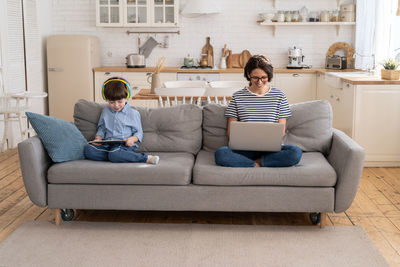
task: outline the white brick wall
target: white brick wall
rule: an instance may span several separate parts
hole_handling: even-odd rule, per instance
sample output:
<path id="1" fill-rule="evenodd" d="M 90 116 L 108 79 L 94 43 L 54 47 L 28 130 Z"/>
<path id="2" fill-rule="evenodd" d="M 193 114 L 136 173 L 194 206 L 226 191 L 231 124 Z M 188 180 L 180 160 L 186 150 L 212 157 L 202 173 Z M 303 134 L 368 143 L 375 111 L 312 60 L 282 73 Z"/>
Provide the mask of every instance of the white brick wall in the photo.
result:
<path id="1" fill-rule="evenodd" d="M 219 0 L 219 4 L 223 10 L 221 14 L 194 18 L 180 17 L 180 35 L 170 34 L 170 48 L 156 47 L 146 62 L 148 66 L 154 66 L 160 56 L 167 56 L 167 66 L 179 66 L 183 64 L 183 59 L 188 53 L 199 59 L 206 36 L 211 36 L 211 44 L 214 49 L 214 57 L 216 65 L 219 60 L 224 43 L 235 53 L 239 53 L 247 48 L 252 54 L 261 53 L 270 57 L 275 67 L 284 67 L 287 63 L 287 49 L 294 45 L 303 49 L 305 56 L 305 63 L 317 67 L 323 66 L 326 52 L 332 43 L 342 41 L 354 45 L 355 26 L 341 26 L 340 35 L 336 35 L 336 26 L 309 26 L 279 27 L 273 37 L 272 27 L 257 25 L 256 21 L 260 12 L 273 9 L 273 0 Z M 137 41 L 138 34 L 127 35 L 126 31 L 133 28 L 103 28 L 95 26 L 95 0 L 52 0 L 52 34 L 76 33 L 81 34 L 92 34 L 97 36 L 101 39 L 102 61 L 102 66 L 121 66 L 125 64 L 125 55 L 138 52 Z M 301 1 L 289 0 L 277 0 L 276 10 L 298 10 L 304 5 L 310 10 L 332 10 L 337 9 L 337 0 L 305 0 Z M 151 35 L 160 42 L 164 39 L 164 34 Z M 147 34 L 141 34 L 141 38 L 146 38 Z"/>

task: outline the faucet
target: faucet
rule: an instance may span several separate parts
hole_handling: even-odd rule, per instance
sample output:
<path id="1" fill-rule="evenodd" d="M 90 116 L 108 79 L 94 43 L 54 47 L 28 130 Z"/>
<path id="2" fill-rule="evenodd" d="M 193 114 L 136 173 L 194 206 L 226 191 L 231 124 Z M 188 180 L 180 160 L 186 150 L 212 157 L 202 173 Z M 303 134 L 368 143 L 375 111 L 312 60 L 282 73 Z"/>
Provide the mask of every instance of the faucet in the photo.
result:
<path id="1" fill-rule="evenodd" d="M 372 54 L 368 55 L 362 54 L 355 52 L 353 56 L 353 58 L 356 58 L 356 56 L 364 57 L 368 57 L 371 58 L 372 64 L 372 66 L 371 66 L 368 64 L 366 69 L 363 70 L 366 70 L 369 74 L 373 75 L 374 73 L 375 67 L 376 69 L 375 54 Z"/>

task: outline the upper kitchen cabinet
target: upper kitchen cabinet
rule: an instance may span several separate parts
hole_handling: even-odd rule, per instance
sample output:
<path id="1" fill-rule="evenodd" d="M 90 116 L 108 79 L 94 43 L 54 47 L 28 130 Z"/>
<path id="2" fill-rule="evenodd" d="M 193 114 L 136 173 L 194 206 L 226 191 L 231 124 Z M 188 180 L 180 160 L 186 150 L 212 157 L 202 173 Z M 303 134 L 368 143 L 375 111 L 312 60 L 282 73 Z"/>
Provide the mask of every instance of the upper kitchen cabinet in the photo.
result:
<path id="1" fill-rule="evenodd" d="M 178 22 L 179 0 L 96 0 L 96 25 L 102 27 L 178 27 Z"/>

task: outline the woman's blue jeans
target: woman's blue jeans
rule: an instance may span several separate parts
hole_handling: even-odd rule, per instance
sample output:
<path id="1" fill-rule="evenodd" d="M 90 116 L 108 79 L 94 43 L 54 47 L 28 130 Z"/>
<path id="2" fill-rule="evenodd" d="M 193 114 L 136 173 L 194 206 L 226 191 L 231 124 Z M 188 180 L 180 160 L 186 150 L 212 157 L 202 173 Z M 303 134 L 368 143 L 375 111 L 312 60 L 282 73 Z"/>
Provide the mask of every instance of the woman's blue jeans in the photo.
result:
<path id="1" fill-rule="evenodd" d="M 299 162 L 302 156 L 302 151 L 299 147 L 291 145 L 282 145 L 281 150 L 276 152 L 251 151 L 239 150 L 233 150 L 226 146 L 220 147 L 215 153 L 215 160 L 216 164 L 220 166 L 231 167 L 254 167 L 256 163 L 255 160 L 261 158 L 261 167 L 287 167 L 295 165 Z"/>
<path id="2" fill-rule="evenodd" d="M 116 163 L 140 162 L 146 162 L 149 155 L 142 153 L 138 153 L 134 151 L 139 147 L 136 145 L 130 147 L 123 145 L 115 145 L 105 144 L 100 146 L 96 146 L 88 144 L 84 149 L 84 154 L 85 158 L 92 160 L 99 161 L 110 161 Z"/>

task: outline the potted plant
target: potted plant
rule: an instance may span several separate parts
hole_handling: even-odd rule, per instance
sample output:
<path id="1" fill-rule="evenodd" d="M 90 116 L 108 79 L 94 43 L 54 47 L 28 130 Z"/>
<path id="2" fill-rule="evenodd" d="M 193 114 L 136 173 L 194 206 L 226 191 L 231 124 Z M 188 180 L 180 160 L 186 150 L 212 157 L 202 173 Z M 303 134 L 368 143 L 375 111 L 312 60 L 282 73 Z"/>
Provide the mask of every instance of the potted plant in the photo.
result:
<path id="1" fill-rule="evenodd" d="M 385 68 L 381 70 L 381 75 L 382 79 L 391 80 L 398 80 L 400 76 L 400 71 L 396 69 L 399 67 L 400 63 L 394 60 L 394 59 L 390 59 L 380 64 Z"/>

